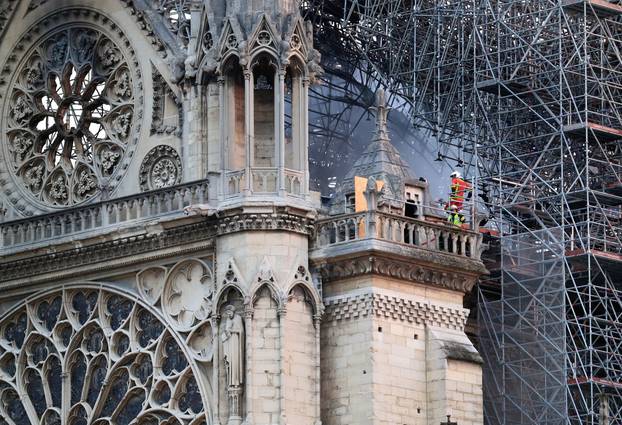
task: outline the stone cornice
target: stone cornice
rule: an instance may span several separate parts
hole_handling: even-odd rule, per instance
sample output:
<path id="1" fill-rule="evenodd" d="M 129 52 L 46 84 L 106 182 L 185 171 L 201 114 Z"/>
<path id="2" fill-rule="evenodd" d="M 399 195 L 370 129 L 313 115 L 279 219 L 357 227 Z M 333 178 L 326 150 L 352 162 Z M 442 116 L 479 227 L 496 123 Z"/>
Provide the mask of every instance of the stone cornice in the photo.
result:
<path id="1" fill-rule="evenodd" d="M 479 276 L 487 271 L 481 262 L 455 255 L 430 252 L 425 250 L 408 248 L 392 249 L 391 244 L 381 243 L 372 243 L 368 241 L 355 248 L 356 242 L 350 249 L 332 252 L 324 251 L 322 256 L 312 255 L 311 260 L 316 268 L 320 271 L 324 282 L 335 281 L 365 275 L 376 275 L 405 281 L 419 283 L 463 293 L 469 292 L 475 284 Z"/>
<path id="2" fill-rule="evenodd" d="M 37 255 L 0 264 L 0 282 L 39 275 L 91 264 L 118 259 L 190 243 L 211 238 L 215 235 L 214 226 L 208 222 L 201 222 L 164 230 L 160 232 L 148 232 L 98 243 Z"/>
<path id="3" fill-rule="evenodd" d="M 366 317 L 374 317 L 388 319 L 420 325 L 426 325 L 463 331 L 469 314 L 467 309 L 438 305 L 422 300 L 403 298 L 388 294 L 368 292 L 360 294 L 351 294 L 328 298 L 324 300 L 325 308 L 325 313 L 323 317 L 323 323 L 342 320 L 354 320 Z"/>
<path id="4" fill-rule="evenodd" d="M 374 253 L 370 253 L 357 257 L 336 260 L 317 265 L 322 275 L 323 280 L 327 282 L 355 277 L 363 275 L 377 275 L 407 281 L 411 281 L 460 292 L 465 293 L 469 292 L 476 282 L 478 275 L 462 273 L 453 269 L 441 270 L 396 258 L 389 258 Z"/>
<path id="5" fill-rule="evenodd" d="M 163 250 L 173 247 L 180 247 L 200 241 L 204 241 L 234 232 L 262 230 L 266 231 L 283 230 L 308 235 L 313 226 L 311 218 L 285 213 L 261 214 L 240 213 L 232 216 L 201 218 L 196 217 L 176 219 L 166 222 L 159 222 L 143 225 L 137 230 L 119 235 L 112 227 L 109 234 L 100 236 L 94 240 L 77 241 L 73 243 L 47 247 L 44 252 L 23 253 L 5 259 L 0 265 L 0 282 L 22 279 L 44 274 L 57 272 L 87 265 L 93 265 L 104 262 Z M 104 237 L 110 240 L 101 242 Z"/>
<path id="6" fill-rule="evenodd" d="M 286 213 L 243 213 L 235 215 L 220 217 L 218 221 L 218 234 L 220 235 L 242 231 L 265 230 L 286 230 L 307 235 L 311 234 L 313 230 L 313 220 L 307 217 Z"/>

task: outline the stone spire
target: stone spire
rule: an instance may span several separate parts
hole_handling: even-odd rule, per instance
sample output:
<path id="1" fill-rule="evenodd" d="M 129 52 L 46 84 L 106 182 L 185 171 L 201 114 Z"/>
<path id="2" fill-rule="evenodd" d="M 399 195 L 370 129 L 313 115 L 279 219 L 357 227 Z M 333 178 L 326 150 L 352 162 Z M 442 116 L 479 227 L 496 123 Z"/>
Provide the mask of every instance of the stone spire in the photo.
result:
<path id="1" fill-rule="evenodd" d="M 353 181 L 355 176 L 368 178 L 373 177 L 377 180 L 385 181 L 384 193 L 386 198 L 400 201 L 403 197 L 404 182 L 414 179 L 410 168 L 402 159 L 397 149 L 391 144 L 387 124 L 388 113 L 390 109 L 386 103 L 385 93 L 383 89 L 379 89 L 376 95 L 376 107 L 369 108 L 376 113 L 376 129 L 372 140 L 364 151 L 346 175 L 336 196 L 335 203 L 339 204 L 343 201 L 345 194 L 354 192 L 354 185 Z"/>
<path id="2" fill-rule="evenodd" d="M 385 90 L 381 88 L 377 91 L 376 96 L 376 106 L 369 109 L 376 113 L 376 134 L 375 132 L 376 139 L 379 139 L 388 141 L 389 139 L 387 125 L 387 121 L 388 113 L 391 109 L 386 104 Z"/>

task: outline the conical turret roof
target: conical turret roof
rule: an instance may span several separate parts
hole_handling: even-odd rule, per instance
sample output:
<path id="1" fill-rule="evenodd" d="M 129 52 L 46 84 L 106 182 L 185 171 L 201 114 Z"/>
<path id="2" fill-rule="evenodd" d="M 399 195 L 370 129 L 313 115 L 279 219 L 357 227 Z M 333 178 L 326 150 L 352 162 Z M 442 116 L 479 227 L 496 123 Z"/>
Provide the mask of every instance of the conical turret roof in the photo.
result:
<path id="1" fill-rule="evenodd" d="M 391 144 L 387 126 L 387 117 L 390 109 L 386 104 L 385 92 L 381 88 L 376 95 L 376 107 L 372 108 L 376 116 L 376 128 L 371 142 L 346 174 L 335 198 L 335 204 L 340 204 L 343 200 L 345 194 L 353 192 L 354 188 L 354 177 L 356 176 L 368 178 L 372 176 L 385 182 L 385 197 L 390 199 L 399 200 L 403 198 L 403 188 L 406 181 L 413 180 L 413 175 L 410 168 L 402 159 L 397 149 Z"/>

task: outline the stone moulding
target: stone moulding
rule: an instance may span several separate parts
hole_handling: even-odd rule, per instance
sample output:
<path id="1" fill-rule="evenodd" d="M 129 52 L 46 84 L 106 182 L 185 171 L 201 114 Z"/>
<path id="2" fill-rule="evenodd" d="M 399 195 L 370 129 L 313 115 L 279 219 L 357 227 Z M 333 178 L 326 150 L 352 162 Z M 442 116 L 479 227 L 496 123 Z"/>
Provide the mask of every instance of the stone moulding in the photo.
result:
<path id="1" fill-rule="evenodd" d="M 286 230 L 307 235 L 311 234 L 313 230 L 313 221 L 308 218 L 286 213 L 252 213 L 248 214 L 240 214 L 232 216 L 221 217 L 218 224 L 218 235 L 250 230 Z"/>
<path id="2" fill-rule="evenodd" d="M 457 272 L 439 270 L 397 258 L 389 258 L 373 253 L 363 254 L 363 255 L 351 258 L 332 260 L 317 265 L 325 282 L 355 277 L 367 274 L 377 275 L 407 281 L 411 281 L 466 293 L 472 289 L 477 279 L 477 275 L 466 274 Z"/>
<path id="3" fill-rule="evenodd" d="M 366 317 L 375 317 L 383 319 L 390 319 L 420 325 L 426 325 L 463 331 L 467 320 L 468 309 L 459 309 L 433 304 L 427 302 L 402 298 L 390 295 L 375 293 L 364 293 L 355 295 L 349 295 L 324 299 L 325 311 L 323 321 L 327 322 L 343 320 L 353 320 Z"/>
<path id="4" fill-rule="evenodd" d="M 153 92 L 154 102 L 152 110 L 152 121 L 150 131 L 151 135 L 165 135 L 172 134 L 178 137 L 181 137 L 181 129 L 183 125 L 184 114 L 183 113 L 183 105 L 180 99 L 173 91 L 155 65 L 152 62 L 152 70 Z M 164 122 L 165 107 L 167 96 L 174 101 L 178 111 L 177 118 L 178 122 L 174 125 L 166 125 Z"/>
<path id="5" fill-rule="evenodd" d="M 19 2 L 16 0 L 9 0 L 2 5 L 2 9 L 0 11 L 0 40 L 4 34 L 6 28 L 15 9 Z"/>
<path id="6" fill-rule="evenodd" d="M 176 227 L 157 234 L 144 234 L 108 241 L 101 243 L 33 256 L 29 258 L 6 262 L 1 265 L 2 273 L 0 277 L 0 282 L 44 274 L 73 268 L 147 253 L 204 240 L 209 241 L 208 248 L 215 234 L 213 224 L 204 222 L 194 224 Z"/>
<path id="7" fill-rule="evenodd" d="M 310 218 L 284 213 L 262 214 L 248 214 L 243 213 L 233 216 L 208 218 L 192 224 L 183 224 L 176 226 L 170 222 L 166 224 L 167 228 L 156 234 L 141 234 L 93 244 L 84 243 L 76 247 L 13 260 L 8 259 L 0 265 L 1 272 L 0 282 L 4 282 L 73 268 L 143 254 L 202 241 L 206 241 L 204 248 L 212 246 L 213 237 L 241 231 L 264 230 L 283 230 L 308 235 L 313 227 L 313 222 Z"/>

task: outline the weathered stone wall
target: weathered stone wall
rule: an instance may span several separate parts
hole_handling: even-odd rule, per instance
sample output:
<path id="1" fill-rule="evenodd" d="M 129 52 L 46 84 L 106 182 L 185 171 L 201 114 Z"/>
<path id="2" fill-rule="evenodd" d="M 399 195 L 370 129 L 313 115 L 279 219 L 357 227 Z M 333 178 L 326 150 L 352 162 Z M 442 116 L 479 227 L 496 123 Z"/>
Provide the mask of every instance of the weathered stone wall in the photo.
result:
<path id="1" fill-rule="evenodd" d="M 421 425 L 438 425 L 449 414 L 461 424 L 482 424 L 481 368 L 478 354 L 464 333 L 464 326 L 468 311 L 462 308 L 462 294 L 420 284 L 374 276 L 328 283 L 324 288 L 326 312 L 322 328 L 322 420 L 325 425 L 358 424 L 391 425 L 398 424 Z"/>
<path id="2" fill-rule="evenodd" d="M 464 348 L 470 343 L 465 335 L 459 332 L 429 327 L 426 332 L 427 352 L 426 364 L 427 370 L 428 389 L 427 394 L 429 410 L 430 424 L 436 424 L 445 419 L 447 415 L 451 415 L 452 421 L 456 421 L 460 424 L 473 425 L 483 425 L 482 376 L 481 365 L 464 357 Z"/>
<path id="3" fill-rule="evenodd" d="M 448 368 L 446 394 L 449 401 L 449 407 L 448 411 L 451 415 L 453 420 L 461 424 L 470 425 L 483 425 L 482 391 L 482 375 L 481 366 L 477 364 L 462 361 L 452 360 L 448 360 L 447 369 Z"/>
<path id="4" fill-rule="evenodd" d="M 316 351 L 315 330 L 313 320 L 313 307 L 306 299 L 305 292 L 301 288 L 295 287 L 290 296 L 285 317 L 284 329 L 285 333 L 284 350 L 285 391 L 285 411 L 288 424 L 305 425 L 313 425 L 316 419 L 315 414 L 316 392 Z"/>
<path id="5" fill-rule="evenodd" d="M 260 293 L 254 306 L 253 322 L 252 363 L 252 377 L 253 387 L 251 391 L 252 405 L 254 409 L 254 419 L 256 424 L 278 424 L 280 420 L 280 365 L 278 360 L 280 356 L 279 319 L 277 312 L 277 304 L 268 289 L 264 288 Z"/>
<path id="6" fill-rule="evenodd" d="M 321 416 L 323 425 L 333 425 L 370 424 L 373 415 L 372 392 L 372 364 L 373 360 L 372 351 L 373 344 L 370 336 L 373 324 L 371 317 L 353 317 L 348 320 L 338 321 L 326 318 L 322 321 L 321 334 L 321 352 L 320 356 L 321 372 Z"/>
<path id="7" fill-rule="evenodd" d="M 241 284 L 245 284 L 246 290 L 250 288 L 265 258 L 268 263 L 271 271 L 274 275 L 277 284 L 283 288 L 294 279 L 294 274 L 299 265 L 308 265 L 308 239 L 306 235 L 282 231 L 250 231 L 230 234 L 219 238 L 217 246 L 219 264 L 223 265 L 218 268 L 218 279 L 222 280 L 227 270 L 227 265 L 230 260 L 234 261 L 240 272 Z"/>
<path id="8" fill-rule="evenodd" d="M 373 341 L 373 396 L 374 424 L 383 425 L 403 424 L 424 425 L 427 417 L 426 398 L 425 330 L 423 325 L 416 325 L 391 318 L 381 318 L 374 319 L 371 337 Z"/>

